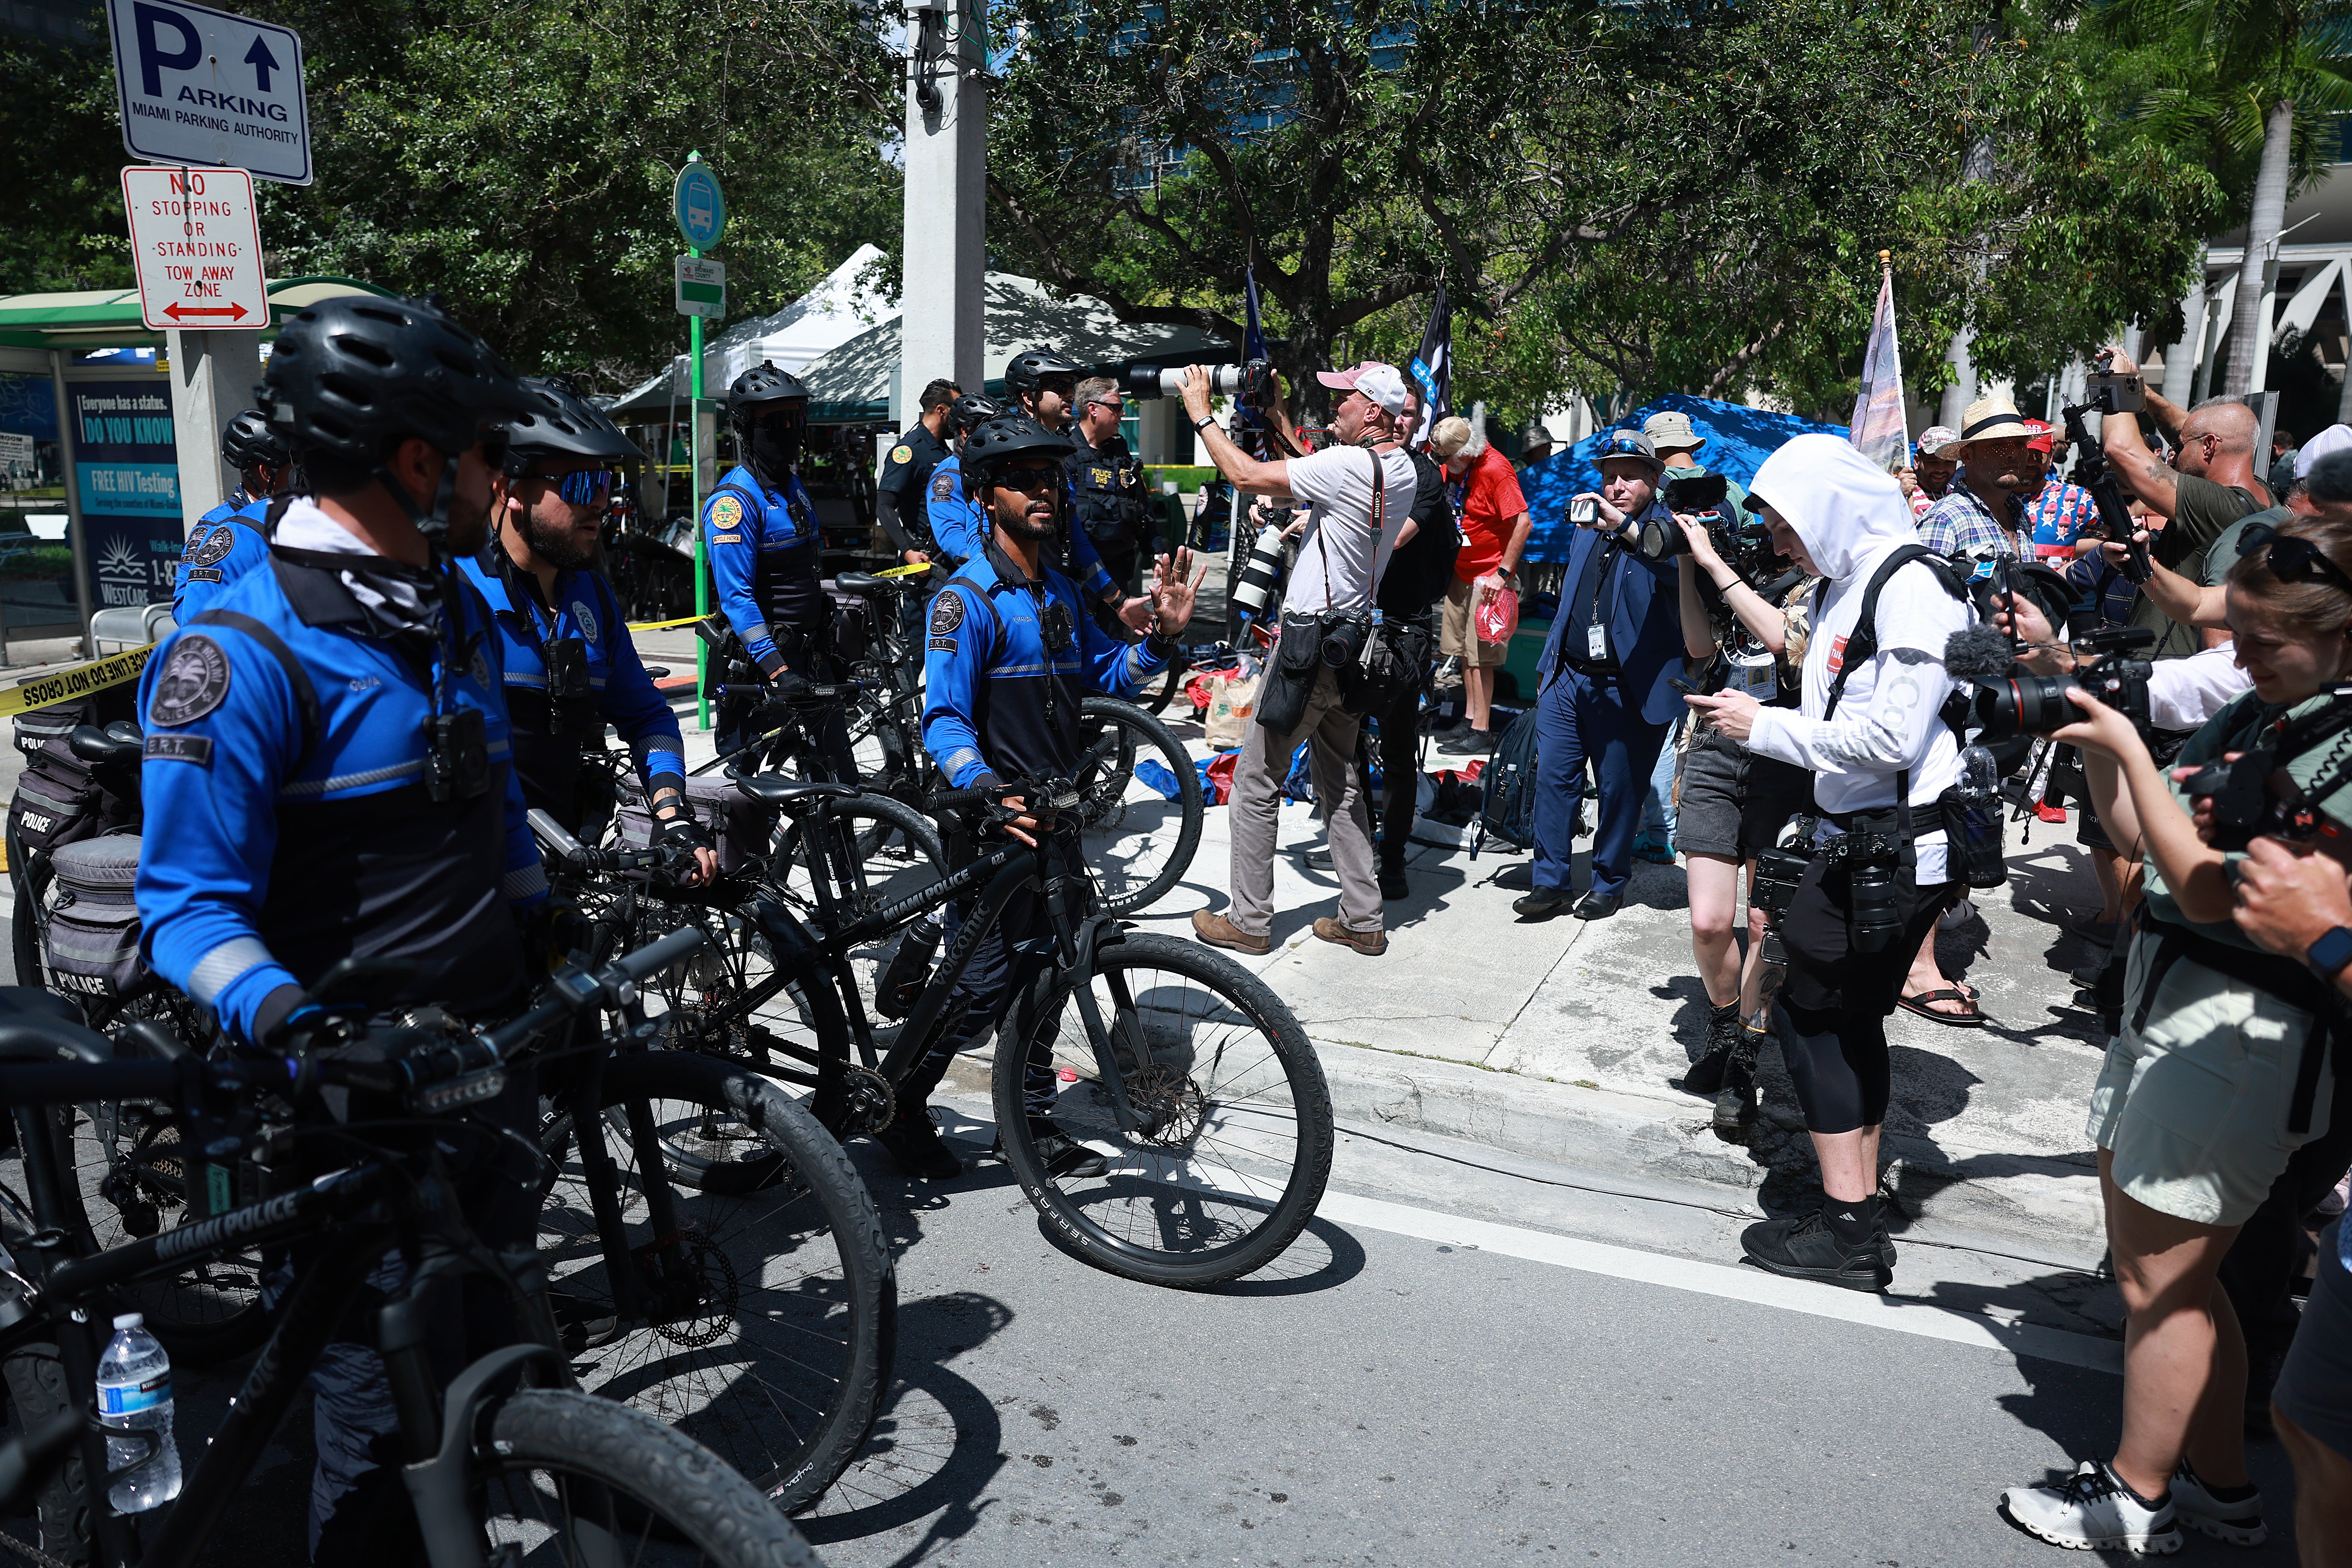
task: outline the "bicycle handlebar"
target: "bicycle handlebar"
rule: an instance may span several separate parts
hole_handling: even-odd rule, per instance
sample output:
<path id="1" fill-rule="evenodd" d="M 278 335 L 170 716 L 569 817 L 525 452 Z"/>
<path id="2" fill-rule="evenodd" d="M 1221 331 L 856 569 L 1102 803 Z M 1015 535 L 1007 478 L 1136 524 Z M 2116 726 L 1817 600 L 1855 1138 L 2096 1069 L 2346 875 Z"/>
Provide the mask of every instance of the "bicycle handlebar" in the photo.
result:
<path id="1" fill-rule="evenodd" d="M 662 870 L 668 858 L 663 850 L 653 847 L 602 849 L 587 847 L 542 808 L 530 808 L 526 816 L 543 850 L 551 852 L 566 864 L 584 871 L 613 874 Z"/>

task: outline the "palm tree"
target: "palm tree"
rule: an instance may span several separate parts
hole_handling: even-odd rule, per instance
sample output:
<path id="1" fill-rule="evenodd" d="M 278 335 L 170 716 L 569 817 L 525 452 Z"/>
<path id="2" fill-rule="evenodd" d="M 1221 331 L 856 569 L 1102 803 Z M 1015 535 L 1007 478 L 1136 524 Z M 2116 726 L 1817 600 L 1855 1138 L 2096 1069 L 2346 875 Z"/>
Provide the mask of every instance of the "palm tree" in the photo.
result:
<path id="1" fill-rule="evenodd" d="M 2148 84 L 2138 107 L 2149 133 L 2174 145 L 2201 147 L 2214 167 L 2241 190 L 2250 154 L 2253 163 L 2245 255 L 2238 278 L 2221 390 L 2229 395 L 2247 392 L 2269 344 L 2262 341 L 2261 301 L 2275 268 L 2275 250 L 2288 198 L 2332 162 L 2336 116 L 2352 109 L 2352 79 L 2345 74 L 2352 50 L 2352 0 L 2113 0 L 2099 12 L 2099 23 Z"/>

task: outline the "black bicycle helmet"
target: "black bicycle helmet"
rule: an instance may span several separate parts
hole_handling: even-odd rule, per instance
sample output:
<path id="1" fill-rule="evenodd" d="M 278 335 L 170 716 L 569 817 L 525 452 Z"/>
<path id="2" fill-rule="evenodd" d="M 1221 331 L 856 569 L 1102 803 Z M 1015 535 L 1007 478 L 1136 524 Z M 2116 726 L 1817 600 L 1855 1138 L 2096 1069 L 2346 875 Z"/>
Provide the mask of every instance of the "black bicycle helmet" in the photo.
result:
<path id="1" fill-rule="evenodd" d="M 486 423 L 504 423 L 527 408 L 530 397 L 516 376 L 484 342 L 426 300 L 340 296 L 304 309 L 282 327 L 256 396 L 272 434 L 292 449 L 373 471 L 383 462 L 392 443 L 412 437 L 423 439 L 453 459 L 475 446 Z"/>
<path id="2" fill-rule="evenodd" d="M 1082 367 L 1049 350 L 1031 350 L 1016 354 L 1007 364 L 1003 379 L 1008 389 L 1017 395 L 1037 392 L 1046 377 L 1076 377 L 1083 374 Z"/>
<path id="3" fill-rule="evenodd" d="M 968 433 L 1003 413 L 1003 406 L 996 401 L 976 394 L 964 394 L 956 398 L 950 407 L 950 421 L 953 427 L 961 433 Z"/>
<path id="4" fill-rule="evenodd" d="M 1075 453 L 1075 445 L 1066 437 L 1047 429 L 1025 413 L 1009 413 L 988 421 L 965 438 L 960 457 L 967 499 L 977 499 L 990 474 L 1005 462 L 1019 457 L 1047 456 L 1058 464 Z"/>
<path id="5" fill-rule="evenodd" d="M 529 406 L 509 426 L 509 449 L 504 471 L 517 479 L 530 472 L 534 460 L 550 457 L 596 459 L 616 464 L 645 461 L 645 454 L 605 413 L 583 398 L 564 377 L 526 379 L 522 384 L 530 397 Z"/>
<path id="6" fill-rule="evenodd" d="M 805 405 L 810 395 L 804 384 L 796 377 L 773 366 L 772 362 L 765 362 L 740 374 L 730 386 L 727 402 L 730 422 L 739 434 L 747 428 L 751 411 L 782 402 L 797 401 Z"/>
<path id="7" fill-rule="evenodd" d="M 248 409 L 238 414 L 229 421 L 220 439 L 223 460 L 241 475 L 264 465 L 275 470 L 286 467 L 289 456 L 284 442 L 271 430 L 268 419 L 260 411 Z"/>

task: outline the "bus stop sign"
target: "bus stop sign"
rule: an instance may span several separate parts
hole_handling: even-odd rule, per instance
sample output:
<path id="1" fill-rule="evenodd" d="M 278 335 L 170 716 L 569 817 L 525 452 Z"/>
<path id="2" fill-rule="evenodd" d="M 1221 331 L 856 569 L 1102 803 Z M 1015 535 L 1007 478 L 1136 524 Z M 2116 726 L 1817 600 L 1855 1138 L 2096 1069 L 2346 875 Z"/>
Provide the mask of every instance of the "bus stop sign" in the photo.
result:
<path id="1" fill-rule="evenodd" d="M 724 231 L 727 215 L 719 182 L 707 163 L 691 160 L 680 170 L 674 190 L 674 210 L 677 227 L 688 247 L 704 252 L 715 247 Z"/>

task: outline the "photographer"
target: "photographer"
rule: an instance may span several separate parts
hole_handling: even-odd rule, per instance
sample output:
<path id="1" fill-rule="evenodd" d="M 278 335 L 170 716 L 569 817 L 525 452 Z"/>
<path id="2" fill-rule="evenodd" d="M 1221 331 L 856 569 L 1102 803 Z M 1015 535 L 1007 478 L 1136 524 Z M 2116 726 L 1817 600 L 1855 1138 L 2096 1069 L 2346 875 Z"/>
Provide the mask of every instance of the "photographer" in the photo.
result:
<path id="1" fill-rule="evenodd" d="M 1824 1198 L 1819 1210 L 1750 1226 L 1741 1239 L 1748 1258 L 1770 1271 L 1867 1291 L 1885 1289 L 1895 1259 L 1877 1200 L 1879 1140 L 1892 1084 L 1884 1020 L 1894 1011 L 1906 964 L 1943 907 L 1948 878 L 1940 796 L 1961 780 L 1958 741 L 1938 714 L 1951 688 L 1942 656 L 1948 638 L 1971 620 L 1958 581 L 1916 540 L 1908 508 L 1894 478 L 1836 437 L 1805 434 L 1780 447 L 1757 472 L 1750 490 L 1780 550 L 1802 569 L 1823 576 L 1804 654 L 1801 710 L 1770 707 L 1738 690 L 1685 699 L 1723 734 L 1764 756 L 1812 770 L 1822 822 L 1811 858 L 1779 925 L 1789 964 L 1780 1000 L 1780 1039 L 1821 1167 Z"/>
<path id="2" fill-rule="evenodd" d="M 2245 1471 L 2242 1412 L 2247 1352 L 2237 1316 L 2215 1284 L 2224 1256 L 2302 1144 L 2327 1130 L 2329 1056 L 2339 1011 L 2329 985 L 2352 961 L 2352 932 L 2325 936 L 2296 959 L 2265 954 L 2234 921 L 2233 884 L 2251 835 L 2311 835 L 2280 796 L 2282 770 L 2304 812 L 2352 820 L 2352 782 L 2336 763 L 2352 711 L 2331 689 L 2352 671 L 2352 524 L 2310 519 L 2261 539 L 2230 572 L 2228 625 L 2253 688 L 2195 731 L 2168 777 L 2129 719 L 2079 690 L 2067 694 L 2084 717 L 2053 734 L 2091 752 L 2090 787 L 2117 846 L 2138 847 L 2145 873 L 2144 915 L 2131 947 L 2125 1026 L 2111 1044 L 2092 1099 L 2088 1131 L 2098 1145 L 2111 1258 L 2128 1313 L 2122 1438 L 2112 1461 L 2084 1464 L 2064 1486 L 2011 1489 L 2002 1501 L 2021 1526 L 2063 1545 L 2176 1549 L 2181 1515 L 2209 1532 L 2248 1542 L 2262 1540 L 2261 1501 Z M 2199 804 L 2220 848 L 2204 843 L 2188 803 Z"/>
<path id="3" fill-rule="evenodd" d="M 1735 942 L 1734 924 L 1742 865 L 1753 879 L 1756 855 L 1774 845 L 1790 817 L 1809 809 L 1811 780 L 1804 771 L 1785 762 L 1760 756 L 1698 714 L 1683 753 L 1678 782 L 1678 846 L 1685 856 L 1693 952 L 1711 1010 L 1705 1050 L 1682 1079 L 1685 1090 L 1707 1098 L 1727 1091 L 1734 1097 L 1733 1120 L 1754 1105 L 1754 1063 L 1733 1063 L 1743 1019 L 1761 1020 L 1760 984 L 1767 911 L 1751 895 L 1745 961 Z M 1680 613 L 1686 654 L 1702 694 L 1738 689 L 1774 708 L 1798 705 L 1807 579 L 1765 541 L 1756 541 L 1721 515 L 1733 509 L 1727 499 L 1720 510 L 1675 518 L 1688 548 L 1680 567 Z M 1719 530 L 1731 559 L 1717 543 Z"/>
<path id="4" fill-rule="evenodd" d="M 1454 562 L 1461 542 L 1442 469 L 1433 459 L 1406 447 L 1417 479 L 1411 515 L 1380 578 L 1376 595 L 1381 647 L 1367 672 L 1367 717 L 1377 724 L 1383 790 L 1379 833 L 1379 885 L 1383 900 L 1405 899 L 1411 892 L 1404 869 L 1421 770 L 1420 710 L 1439 635 L 1438 608 L 1455 581 Z M 1406 380 L 1406 405 L 1393 423 L 1396 431 L 1407 434 L 1418 427 L 1421 404 L 1416 384 Z M 1360 747 L 1360 768 L 1369 800 L 1370 740 Z"/>
<path id="5" fill-rule="evenodd" d="M 1278 638 L 1234 776 L 1229 820 L 1232 836 L 1230 916 L 1195 911 L 1194 931 L 1203 942 L 1256 955 L 1271 951 L 1273 871 L 1281 795 L 1297 745 L 1305 740 L 1341 894 L 1339 918 L 1318 918 L 1312 934 L 1371 957 L 1387 950 L 1372 851 L 1369 810 L 1353 764 L 1361 721 L 1350 708 L 1370 630 L 1374 589 L 1411 513 L 1417 487 L 1414 466 L 1401 448 L 1392 425 L 1408 403 L 1404 379 L 1393 366 L 1365 361 L 1345 371 L 1318 373 L 1318 383 L 1343 394 L 1328 418 L 1335 445 L 1307 457 L 1265 461 L 1244 454 L 1210 414 L 1212 378 L 1205 365 L 1188 368 L 1181 389 L 1185 410 L 1219 470 L 1241 491 L 1307 502 L 1312 510 L 1286 594 Z"/>

